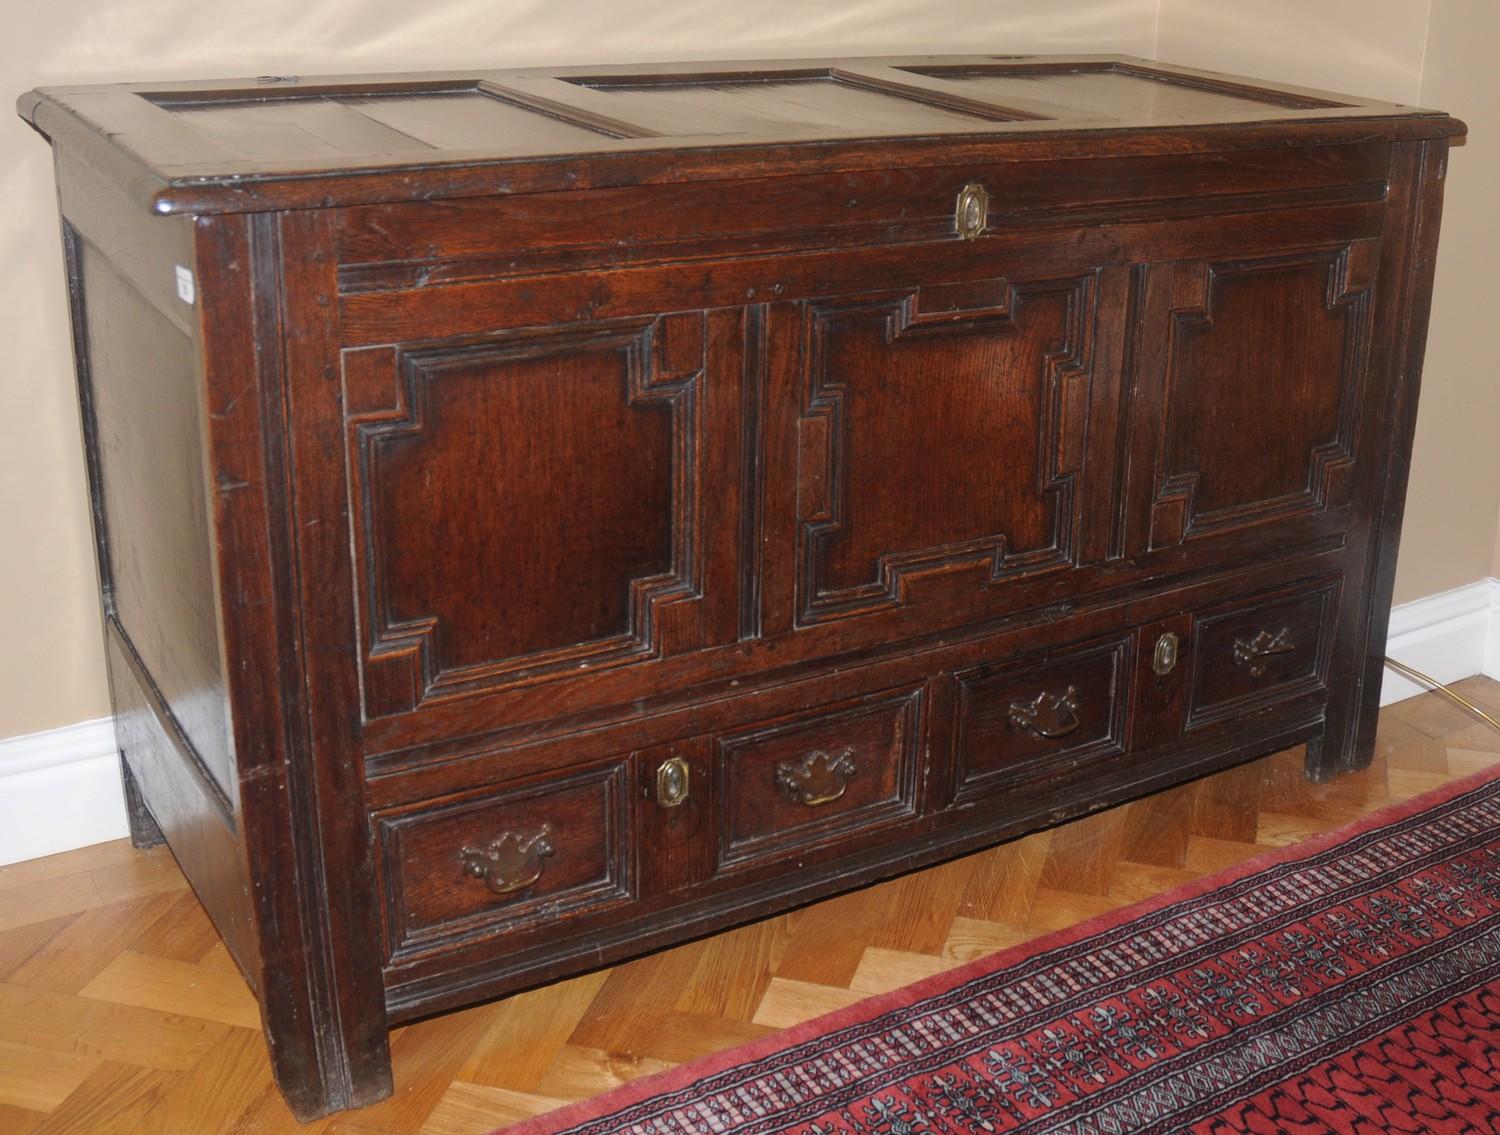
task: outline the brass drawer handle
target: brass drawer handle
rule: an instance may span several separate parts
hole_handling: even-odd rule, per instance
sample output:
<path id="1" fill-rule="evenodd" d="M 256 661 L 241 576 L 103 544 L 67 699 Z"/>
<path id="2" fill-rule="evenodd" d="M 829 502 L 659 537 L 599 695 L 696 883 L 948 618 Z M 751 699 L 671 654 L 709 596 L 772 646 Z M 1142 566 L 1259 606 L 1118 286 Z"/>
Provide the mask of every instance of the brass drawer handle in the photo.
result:
<path id="1" fill-rule="evenodd" d="M 536 882 L 543 872 L 544 860 L 555 852 L 550 839 L 550 827 L 544 824 L 529 836 L 507 831 L 484 847 L 465 846 L 460 853 L 466 875 L 483 880 L 489 890 L 496 894 L 508 894 L 527 888 Z"/>
<path id="2" fill-rule="evenodd" d="M 849 781 L 858 771 L 851 748 L 847 748 L 836 757 L 817 749 L 798 761 L 781 762 L 775 768 L 775 781 L 792 800 L 807 806 L 818 806 L 836 801 L 845 794 Z"/>
<path id="3" fill-rule="evenodd" d="M 1259 678 L 1265 675 L 1270 657 L 1292 652 L 1296 648 L 1289 629 L 1284 627 L 1274 635 L 1264 630 L 1259 631 L 1252 640 L 1237 639 L 1234 644 L 1233 655 L 1235 663 L 1246 667 L 1252 677 Z"/>
<path id="4" fill-rule="evenodd" d="M 1044 691 L 1028 702 L 1014 702 L 1009 705 L 1008 716 L 1013 728 L 1029 730 L 1041 737 L 1049 739 L 1061 738 L 1075 731 L 1079 725 L 1077 694 L 1076 688 L 1070 685 L 1063 694 L 1051 695 Z"/>

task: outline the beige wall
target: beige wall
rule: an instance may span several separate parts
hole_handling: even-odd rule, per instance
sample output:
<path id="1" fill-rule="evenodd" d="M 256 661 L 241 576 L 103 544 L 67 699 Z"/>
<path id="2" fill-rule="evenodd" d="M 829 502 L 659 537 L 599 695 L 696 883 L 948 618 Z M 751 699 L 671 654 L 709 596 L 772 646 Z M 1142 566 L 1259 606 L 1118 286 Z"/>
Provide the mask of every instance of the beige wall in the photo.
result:
<path id="1" fill-rule="evenodd" d="M 1450 110 L 1467 121 L 1471 133 L 1465 146 L 1452 154 L 1448 186 L 1408 510 L 1398 568 L 1397 601 L 1452 588 L 1488 574 L 1500 576 L 1500 382 L 1494 318 L 1494 266 L 1500 258 L 1500 232 L 1495 211 L 1500 198 L 1500 72 L 1493 51 L 1500 42 L 1500 5 L 1491 0 L 1433 0 L 1420 102 Z"/>
<path id="2" fill-rule="evenodd" d="M 1418 102 L 1429 5 L 1421 0 L 1214 0 L 1160 0 L 1156 58 L 1174 62 L 1410 103 Z"/>
<path id="3" fill-rule="evenodd" d="M 223 0 L 55 0 L 10 7 L 0 61 L 10 95 L 46 83 L 399 68 L 450 68 L 600 61 L 931 51 L 1121 51 L 1413 101 L 1418 98 L 1466 116 L 1477 130 L 1496 119 L 1496 88 L 1478 58 L 1500 28 L 1489 0 L 1433 0 L 1432 51 L 1424 72 L 1429 9 L 1422 3 L 1280 0 L 967 0 L 914 4 L 909 0 L 765 0 L 737 6 L 714 0 L 550 0 L 546 3 L 377 0 L 230 2 Z M 9 359 L 0 379 L 0 509 L 0 628 L 0 739 L 107 713 L 47 147 L 16 118 L 0 127 L 0 177 L 7 209 L 0 217 L 0 335 Z M 1406 599 L 1488 574 L 1499 500 L 1478 490 L 1458 502 L 1442 487 L 1451 470 L 1488 468 L 1491 489 L 1500 479 L 1473 423 L 1482 415 L 1487 373 L 1466 304 L 1477 303 L 1482 242 L 1493 241 L 1477 210 L 1496 191 L 1494 152 L 1476 145 L 1455 160 L 1454 223 L 1448 230 L 1407 544 L 1398 585 Z"/>
<path id="4" fill-rule="evenodd" d="M 1492 52 L 1500 37 L 1500 5 L 1491 0 L 1259 0 L 1256 4 L 1161 0 L 1158 58 L 1387 98 L 1447 110 L 1468 122 L 1471 140 L 1452 154 L 1432 319 L 1395 594 L 1397 604 L 1500 574 L 1500 397 L 1491 327 L 1491 269 L 1500 253 L 1500 230 L 1493 221 L 1494 203 L 1500 199 L 1500 76 Z"/>

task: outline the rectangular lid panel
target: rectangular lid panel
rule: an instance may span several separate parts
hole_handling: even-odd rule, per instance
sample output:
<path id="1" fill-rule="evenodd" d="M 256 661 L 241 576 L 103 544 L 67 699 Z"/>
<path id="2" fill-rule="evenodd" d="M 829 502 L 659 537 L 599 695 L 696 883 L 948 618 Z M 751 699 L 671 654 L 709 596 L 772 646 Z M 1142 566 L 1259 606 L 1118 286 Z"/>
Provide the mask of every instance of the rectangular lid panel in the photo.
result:
<path id="1" fill-rule="evenodd" d="M 248 158 L 273 161 L 291 158 L 364 157 L 401 154 L 416 155 L 442 149 L 479 150 L 502 146 L 535 153 L 568 152 L 593 146 L 601 136 L 618 136 L 587 124 L 567 122 L 471 86 L 469 90 L 441 88 L 369 96 L 355 91 L 346 96 L 186 99 L 151 93 L 144 96 L 219 145 Z"/>
<path id="2" fill-rule="evenodd" d="M 1138 126 L 1165 126 L 1194 123 L 1259 120 L 1288 117 L 1302 111 L 1343 107 L 1348 104 L 1313 97 L 1261 89 L 1252 93 L 1234 86 L 1117 64 L 1069 69 L 1006 64 L 987 67 L 908 67 L 901 70 L 954 84 L 973 97 L 990 101 L 1023 100 L 1032 108 L 1044 103 L 1055 107 L 1058 119 L 1121 121 Z"/>
<path id="3" fill-rule="evenodd" d="M 564 82 L 606 94 L 618 102 L 614 115 L 664 136 L 744 134 L 797 135 L 853 134 L 872 136 L 939 133 L 991 122 L 1030 118 L 1002 107 L 958 109 L 941 105 L 941 100 L 918 91 L 885 91 L 826 71 L 806 74 L 769 73 L 687 80 L 676 76 L 568 77 Z"/>

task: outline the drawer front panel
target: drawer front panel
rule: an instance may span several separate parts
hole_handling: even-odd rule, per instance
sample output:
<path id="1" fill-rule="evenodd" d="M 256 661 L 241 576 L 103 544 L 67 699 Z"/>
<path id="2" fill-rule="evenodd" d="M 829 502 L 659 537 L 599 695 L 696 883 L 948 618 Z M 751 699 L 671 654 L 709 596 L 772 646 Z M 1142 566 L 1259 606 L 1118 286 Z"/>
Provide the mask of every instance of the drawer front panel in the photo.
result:
<path id="1" fill-rule="evenodd" d="M 1042 782 L 1087 762 L 1123 753 L 1132 639 L 1127 637 L 1042 656 L 1033 656 L 956 672 L 955 764 L 957 801 L 1027 782 Z"/>
<path id="2" fill-rule="evenodd" d="M 720 787 L 719 864 L 729 868 L 801 852 L 831 839 L 900 823 L 915 815 L 921 746 L 921 689 L 909 689 L 877 695 L 718 738 L 715 745 L 717 782 Z"/>
<path id="3" fill-rule="evenodd" d="M 1195 616 L 1191 632 L 1193 670 L 1187 722 L 1189 730 L 1265 704 L 1319 690 L 1325 683 L 1339 592 L 1339 579 L 1331 579 L 1298 591 L 1255 598 Z"/>
<path id="4" fill-rule="evenodd" d="M 543 914 L 553 926 L 629 901 L 633 893 L 625 764 L 616 764 L 505 792 L 374 817 L 382 854 L 388 956 L 396 961 L 413 952 L 519 927 Z"/>

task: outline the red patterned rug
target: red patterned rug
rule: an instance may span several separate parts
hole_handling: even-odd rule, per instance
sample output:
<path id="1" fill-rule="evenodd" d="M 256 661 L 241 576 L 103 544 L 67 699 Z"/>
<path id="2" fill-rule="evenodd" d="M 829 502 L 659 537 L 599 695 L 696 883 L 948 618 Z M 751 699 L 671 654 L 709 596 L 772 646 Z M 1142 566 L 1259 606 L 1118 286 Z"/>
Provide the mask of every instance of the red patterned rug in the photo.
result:
<path id="1" fill-rule="evenodd" d="M 702 1061 L 688 1064 L 506 1130 L 506 1135 L 941 1135 L 976 1132 L 1063 1135 L 1391 1133 L 1496 1135 L 1500 1125 L 1500 776 L 1491 771 L 1159 897 Z"/>

